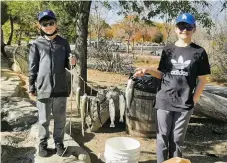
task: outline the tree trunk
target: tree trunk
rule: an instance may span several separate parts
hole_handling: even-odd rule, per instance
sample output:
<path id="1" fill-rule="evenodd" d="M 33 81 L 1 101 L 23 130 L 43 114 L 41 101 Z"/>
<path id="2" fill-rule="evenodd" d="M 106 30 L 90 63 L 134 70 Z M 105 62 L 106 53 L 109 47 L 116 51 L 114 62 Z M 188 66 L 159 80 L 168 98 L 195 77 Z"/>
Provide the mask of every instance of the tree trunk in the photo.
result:
<path id="1" fill-rule="evenodd" d="M 76 30 L 77 36 L 75 46 L 75 52 L 78 60 L 77 62 L 76 69 L 74 73 L 75 78 L 74 79 L 74 84 L 76 88 L 80 87 L 81 89 L 81 94 L 82 96 L 86 88 L 86 86 L 83 81 L 87 82 L 87 45 L 88 29 L 88 25 L 89 15 L 90 11 L 91 1 L 79 1 L 79 9 L 80 9 L 77 22 L 77 26 Z"/>
<path id="2" fill-rule="evenodd" d="M 5 47 L 4 41 L 4 37 L 2 28 L 2 24 L 1 27 L 1 52 L 3 55 L 3 56 L 7 58 L 7 55 L 6 55 L 4 47 Z"/>
<path id="3" fill-rule="evenodd" d="M 18 46 L 22 45 L 21 44 L 22 32 L 21 28 L 20 27 L 18 42 L 17 40 Z"/>
<path id="4" fill-rule="evenodd" d="M 127 54 L 129 54 L 129 46 L 130 38 L 128 38 L 127 47 Z"/>
<path id="5" fill-rule="evenodd" d="M 99 48 L 100 50 L 99 46 L 100 34 L 100 18 L 99 13 L 97 19 L 98 17 L 98 23 L 97 36 L 97 45 L 98 55 L 99 53 Z"/>
<path id="6" fill-rule="evenodd" d="M 97 50 L 97 51 L 99 55 L 99 48 L 100 50 L 99 46 L 99 42 L 100 38 L 99 40 L 99 33 L 97 36 L 97 48 L 96 46 Z"/>
<path id="7" fill-rule="evenodd" d="M 227 122 L 227 98 L 204 91 L 195 107 L 195 112 L 198 112 L 203 114 L 209 117 L 222 121 Z"/>
<path id="8" fill-rule="evenodd" d="M 10 14 L 10 18 L 8 19 L 10 19 L 10 23 L 11 31 L 9 39 L 7 43 L 7 45 L 11 45 L 12 40 L 13 36 L 13 33 L 14 29 L 12 16 Z"/>
<path id="9" fill-rule="evenodd" d="M 144 37 L 143 35 L 142 40 L 141 53 L 142 56 L 143 54 L 143 49 L 144 41 Z"/>
<path id="10" fill-rule="evenodd" d="M 134 38 L 133 41 L 132 39 L 133 43 L 132 50 L 134 50 Z"/>
<path id="11" fill-rule="evenodd" d="M 91 48 L 91 33 L 90 31 L 89 36 L 90 36 L 89 45 Z"/>

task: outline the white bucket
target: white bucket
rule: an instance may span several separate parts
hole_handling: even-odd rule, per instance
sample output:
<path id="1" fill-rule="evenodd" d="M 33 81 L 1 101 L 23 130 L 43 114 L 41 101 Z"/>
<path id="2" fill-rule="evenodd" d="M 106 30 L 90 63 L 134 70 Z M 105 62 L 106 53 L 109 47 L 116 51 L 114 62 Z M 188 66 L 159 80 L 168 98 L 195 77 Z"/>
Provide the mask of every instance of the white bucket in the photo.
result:
<path id="1" fill-rule="evenodd" d="M 106 140 L 104 156 L 106 161 L 106 163 L 138 163 L 140 154 L 140 144 L 138 141 L 131 138 L 125 137 L 115 137 L 107 140 Z"/>

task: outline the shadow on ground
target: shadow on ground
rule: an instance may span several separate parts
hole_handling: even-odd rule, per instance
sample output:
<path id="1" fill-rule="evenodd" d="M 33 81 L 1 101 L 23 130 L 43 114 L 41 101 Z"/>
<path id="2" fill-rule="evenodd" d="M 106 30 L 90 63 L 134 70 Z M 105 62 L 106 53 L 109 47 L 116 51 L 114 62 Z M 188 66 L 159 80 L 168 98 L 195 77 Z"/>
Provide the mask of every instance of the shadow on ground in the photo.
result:
<path id="1" fill-rule="evenodd" d="M 188 159 L 193 163 L 210 163 L 221 162 L 226 163 L 227 159 L 227 156 L 222 156 L 211 158 L 213 157 L 205 156 L 190 156 L 186 158 Z"/>
<path id="2" fill-rule="evenodd" d="M 126 124 L 124 123 L 119 122 L 118 119 L 120 118 L 116 117 L 115 126 L 114 128 L 109 127 L 111 122 L 109 118 L 105 123 L 104 123 L 102 127 L 97 130 L 96 133 L 116 133 L 126 131 Z"/>
<path id="3" fill-rule="evenodd" d="M 18 148 L 11 146 L 6 145 L 2 145 L 1 159 L 2 163 L 33 163 L 34 161 L 34 156 L 36 152 L 36 149 L 33 147 L 28 147 Z"/>
<path id="4" fill-rule="evenodd" d="M 71 136 L 80 146 L 81 147 L 86 151 L 88 152 L 92 162 L 93 163 L 93 162 L 98 163 L 104 163 L 102 162 L 98 162 L 100 161 L 96 155 L 95 155 L 93 151 L 84 145 L 87 142 L 91 141 L 95 136 L 93 133 L 86 133 L 86 131 L 83 137 L 81 129 L 81 123 L 77 122 L 72 122 L 72 128 L 71 132 L 72 130 Z M 69 131 L 67 128 L 66 132 L 68 135 L 69 133 Z M 68 128 L 70 127 L 68 126 L 65 127 Z"/>
<path id="5" fill-rule="evenodd" d="M 85 132 L 84 137 L 82 135 L 81 127 L 81 123 L 79 122 L 72 122 L 72 137 L 83 149 L 89 153 L 92 163 L 105 163 L 100 159 L 99 159 L 97 155 L 91 149 L 84 145 L 85 143 L 90 141 L 95 137 L 95 133 L 116 133 L 120 132 L 125 131 L 125 123 L 118 123 L 120 122 L 115 123 L 115 128 L 111 128 L 109 127 L 110 123 L 110 120 L 106 120 L 108 121 L 97 131 L 98 132 L 92 133 Z M 66 126 L 66 128 L 69 128 L 69 126 Z M 69 131 L 68 129 L 65 131 Z"/>
<path id="6" fill-rule="evenodd" d="M 227 123 L 221 122 L 210 118 L 204 117 L 200 115 L 193 115 L 191 118 L 188 128 L 184 145 L 185 147 L 184 152 L 186 156 L 187 154 L 187 159 L 191 160 L 192 163 L 200 162 L 207 163 L 213 163 L 219 161 L 227 161 Z"/>

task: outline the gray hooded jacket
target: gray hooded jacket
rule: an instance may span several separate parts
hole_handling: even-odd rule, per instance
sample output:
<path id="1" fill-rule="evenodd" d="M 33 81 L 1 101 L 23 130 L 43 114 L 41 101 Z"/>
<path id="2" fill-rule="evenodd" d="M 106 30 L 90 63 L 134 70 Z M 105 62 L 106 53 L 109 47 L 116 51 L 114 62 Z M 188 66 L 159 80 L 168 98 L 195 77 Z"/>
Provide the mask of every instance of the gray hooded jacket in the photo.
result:
<path id="1" fill-rule="evenodd" d="M 69 68 L 69 59 L 68 59 L 70 52 L 70 48 L 69 44 L 67 40 L 58 35 L 52 40 L 48 40 L 43 37 L 39 37 L 39 38 L 35 40 L 30 49 L 29 58 L 29 80 L 30 92 L 37 90 L 37 99 L 43 99 L 53 97 L 66 97 L 69 95 L 68 84 L 68 80 L 66 76 L 66 72 L 65 68 Z"/>

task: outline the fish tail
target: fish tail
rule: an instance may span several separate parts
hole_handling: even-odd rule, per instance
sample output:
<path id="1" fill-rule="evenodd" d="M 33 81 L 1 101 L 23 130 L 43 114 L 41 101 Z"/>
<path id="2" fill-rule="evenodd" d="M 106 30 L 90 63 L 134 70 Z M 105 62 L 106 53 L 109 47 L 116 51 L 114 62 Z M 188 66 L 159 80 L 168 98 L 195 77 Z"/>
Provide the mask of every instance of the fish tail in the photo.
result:
<path id="1" fill-rule="evenodd" d="M 112 128 L 116 127 L 115 126 L 114 122 L 111 122 L 110 127 Z"/>
<path id="2" fill-rule="evenodd" d="M 120 117 L 119 122 L 124 122 L 123 117 Z"/>

